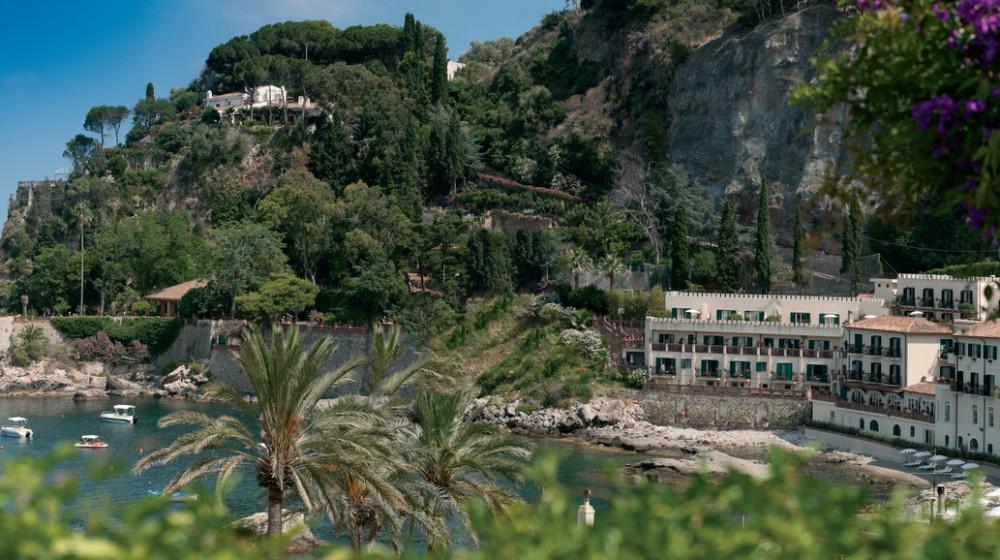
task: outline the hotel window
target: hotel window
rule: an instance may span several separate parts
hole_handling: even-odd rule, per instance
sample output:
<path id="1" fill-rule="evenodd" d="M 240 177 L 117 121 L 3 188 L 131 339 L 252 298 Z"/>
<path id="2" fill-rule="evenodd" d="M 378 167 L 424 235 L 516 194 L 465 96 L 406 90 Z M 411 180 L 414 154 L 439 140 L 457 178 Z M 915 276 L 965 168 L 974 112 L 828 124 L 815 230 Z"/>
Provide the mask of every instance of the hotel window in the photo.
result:
<path id="1" fill-rule="evenodd" d="M 763 322 L 765 319 L 765 313 L 762 311 L 756 311 L 748 310 L 744 312 L 744 320 L 750 321 L 754 321 Z"/>
<path id="2" fill-rule="evenodd" d="M 811 314 L 802 312 L 790 312 L 790 322 L 794 324 L 807 324 L 811 323 Z"/>
<path id="3" fill-rule="evenodd" d="M 944 408 L 944 421 L 949 423 L 950 419 L 950 414 L 951 410 L 950 401 L 945 401 Z"/>
<path id="4" fill-rule="evenodd" d="M 978 425 L 978 409 L 977 405 L 971 405 L 971 423 L 975 425 Z"/>
<path id="5" fill-rule="evenodd" d="M 759 361 L 760 362 L 756 362 L 756 371 L 759 372 L 766 372 L 767 370 L 767 362 L 763 362 Z"/>
<path id="6" fill-rule="evenodd" d="M 680 318 L 686 318 L 687 316 L 686 312 L 687 308 L 681 308 L 675 307 L 671 309 L 671 318 L 677 319 Z"/>
<path id="7" fill-rule="evenodd" d="M 988 407 L 988 426 L 990 427 L 994 427 L 994 407 Z"/>
<path id="8" fill-rule="evenodd" d="M 776 367 L 777 367 L 777 374 L 779 378 L 787 380 L 791 380 L 793 376 L 793 363 L 778 363 Z"/>
<path id="9" fill-rule="evenodd" d="M 737 313 L 735 310 L 720 309 L 716 311 L 716 320 L 727 320 L 734 319 L 738 318 Z"/>
<path id="10" fill-rule="evenodd" d="M 681 364 L 682 369 L 690 369 L 691 367 L 691 359 L 685 358 L 686 359 L 682 359 Z"/>
<path id="11" fill-rule="evenodd" d="M 973 304 L 973 294 L 971 290 L 963 290 L 960 295 L 960 299 L 961 303 L 966 304 Z"/>
<path id="12" fill-rule="evenodd" d="M 913 438 L 915 437 L 915 428 L 914 426 L 910 426 L 910 437 Z"/>
<path id="13" fill-rule="evenodd" d="M 819 324 L 823 325 L 825 324 L 840 325 L 840 319 L 838 314 L 819 314 Z M 831 315 L 828 318 L 827 315 Z"/>

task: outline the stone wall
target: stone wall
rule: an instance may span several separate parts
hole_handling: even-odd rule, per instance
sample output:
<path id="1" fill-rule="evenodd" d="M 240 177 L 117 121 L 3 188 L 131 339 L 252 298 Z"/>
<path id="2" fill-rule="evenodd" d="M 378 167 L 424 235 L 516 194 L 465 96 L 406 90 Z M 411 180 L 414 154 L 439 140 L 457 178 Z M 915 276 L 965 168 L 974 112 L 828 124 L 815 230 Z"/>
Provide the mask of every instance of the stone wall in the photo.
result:
<path id="1" fill-rule="evenodd" d="M 810 418 L 811 403 L 804 399 L 765 397 L 742 397 L 707 395 L 685 395 L 644 392 L 636 392 L 631 396 L 640 403 L 643 411 L 643 419 L 653 424 L 668 426 L 677 426 L 707 429 L 781 429 L 798 427 Z"/>
<path id="2" fill-rule="evenodd" d="M 164 365 L 173 362 L 187 363 L 211 359 L 212 349 L 213 321 L 207 320 L 198 321 L 185 323 L 172 345 L 164 352 L 155 358 L 152 363 L 153 371 L 160 371 Z"/>
<path id="3" fill-rule="evenodd" d="M 6 354 L 10 347 L 14 336 L 25 326 L 30 324 L 42 330 L 48 339 L 55 342 L 65 342 L 60 334 L 51 325 L 47 319 L 15 320 L 14 316 L 0 316 L 0 354 Z"/>

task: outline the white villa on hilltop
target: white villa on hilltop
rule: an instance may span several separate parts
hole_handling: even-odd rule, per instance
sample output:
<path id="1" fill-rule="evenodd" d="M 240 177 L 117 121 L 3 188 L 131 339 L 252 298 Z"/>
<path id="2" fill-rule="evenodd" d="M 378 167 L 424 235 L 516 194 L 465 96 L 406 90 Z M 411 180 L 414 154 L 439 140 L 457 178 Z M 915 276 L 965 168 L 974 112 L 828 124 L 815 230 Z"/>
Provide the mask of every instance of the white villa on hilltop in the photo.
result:
<path id="1" fill-rule="evenodd" d="M 227 93 L 216 95 L 210 90 L 206 93 L 205 106 L 213 108 L 221 114 L 232 114 L 238 111 L 255 109 L 274 108 L 286 109 L 291 112 L 304 112 L 308 115 L 314 115 L 319 113 L 320 109 L 319 105 L 313 102 L 309 98 L 300 96 L 295 99 L 289 99 L 285 86 L 266 85 L 256 87 L 248 92 Z"/>

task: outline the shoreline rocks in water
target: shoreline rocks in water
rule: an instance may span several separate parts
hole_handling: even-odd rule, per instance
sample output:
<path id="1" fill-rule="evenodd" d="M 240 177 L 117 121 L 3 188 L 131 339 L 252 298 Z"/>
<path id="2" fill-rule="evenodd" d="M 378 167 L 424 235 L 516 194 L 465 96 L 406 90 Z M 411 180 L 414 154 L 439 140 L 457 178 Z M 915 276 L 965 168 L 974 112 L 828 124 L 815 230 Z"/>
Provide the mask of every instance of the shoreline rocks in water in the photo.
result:
<path id="1" fill-rule="evenodd" d="M 202 386 L 209 382 L 207 377 L 184 366 L 179 367 L 161 380 L 151 378 L 142 370 L 125 373 L 110 372 L 100 363 L 82 363 L 77 369 L 52 360 L 42 360 L 27 367 L 0 367 L 0 396 L 71 397 L 75 400 L 89 400 L 104 399 L 110 396 L 126 397 L 170 397 L 196 399 L 202 398 Z"/>
<path id="2" fill-rule="evenodd" d="M 283 534 L 292 531 L 299 531 L 289 545 L 287 552 L 295 554 L 307 553 L 323 545 L 324 541 L 315 536 L 306 523 L 304 513 L 282 509 L 282 524 Z M 246 530 L 256 536 L 261 537 L 267 534 L 267 512 L 259 512 L 233 522 L 234 527 Z"/>

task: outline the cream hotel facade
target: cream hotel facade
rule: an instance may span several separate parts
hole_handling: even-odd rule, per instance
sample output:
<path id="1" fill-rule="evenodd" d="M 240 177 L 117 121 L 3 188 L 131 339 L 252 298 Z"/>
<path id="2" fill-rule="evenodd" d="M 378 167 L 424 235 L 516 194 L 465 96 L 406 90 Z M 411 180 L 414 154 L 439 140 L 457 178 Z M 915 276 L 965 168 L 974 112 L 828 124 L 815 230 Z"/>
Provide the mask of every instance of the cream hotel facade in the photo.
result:
<path id="1" fill-rule="evenodd" d="M 988 320 L 997 313 L 1000 277 L 953 278 L 941 275 L 904 274 L 894 279 L 873 279 L 874 293 L 851 297 L 793 295 L 666 292 L 664 316 L 645 318 L 643 348 L 624 349 L 627 364 L 646 364 L 652 387 L 692 386 L 715 387 L 725 394 L 796 395 L 811 399 L 813 420 L 924 444 L 1000 455 L 1000 393 L 996 389 L 1000 376 L 1000 322 Z"/>

